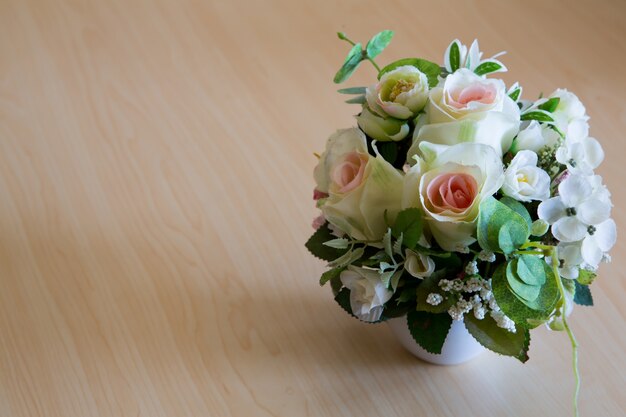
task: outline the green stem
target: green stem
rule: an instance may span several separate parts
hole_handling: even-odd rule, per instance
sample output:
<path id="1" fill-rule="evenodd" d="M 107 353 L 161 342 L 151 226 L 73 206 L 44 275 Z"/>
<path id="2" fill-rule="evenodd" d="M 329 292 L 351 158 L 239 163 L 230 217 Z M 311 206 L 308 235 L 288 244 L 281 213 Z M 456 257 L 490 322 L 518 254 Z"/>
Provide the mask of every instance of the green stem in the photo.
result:
<path id="1" fill-rule="evenodd" d="M 375 67 L 378 72 L 379 74 L 381 70 L 380 68 L 373 59 L 368 56 L 367 55 L 367 60 L 371 62 L 374 67 Z"/>
<path id="2" fill-rule="evenodd" d="M 567 322 L 566 313 L 566 298 L 565 291 L 558 269 L 559 261 L 556 247 L 552 247 L 551 254 L 552 256 L 553 272 L 555 276 L 561 296 L 561 305 L 560 305 L 563 323 L 565 329 L 571 342 L 572 348 L 572 364 L 575 377 L 575 389 L 573 403 L 575 417 L 579 417 L 578 402 L 580 387 L 580 377 L 578 367 L 578 344 L 576 339 Z"/>
<path id="3" fill-rule="evenodd" d="M 514 254 L 523 255 L 545 255 L 545 252 L 543 251 L 525 250 L 521 251 L 517 250 L 519 251 L 515 251 Z"/>

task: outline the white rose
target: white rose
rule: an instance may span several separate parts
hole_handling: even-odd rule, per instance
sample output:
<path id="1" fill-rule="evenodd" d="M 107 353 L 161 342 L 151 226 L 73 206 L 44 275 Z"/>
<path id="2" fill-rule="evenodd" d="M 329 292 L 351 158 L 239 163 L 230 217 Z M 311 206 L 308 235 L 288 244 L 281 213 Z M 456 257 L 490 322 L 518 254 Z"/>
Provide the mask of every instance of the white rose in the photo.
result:
<path id="1" fill-rule="evenodd" d="M 357 150 L 345 154 L 333 160 L 332 164 L 328 167 L 328 174 L 330 183 L 328 189 L 329 196 L 321 208 L 325 218 L 332 224 L 345 232 L 352 237 L 359 240 L 377 241 L 381 239 L 387 230 L 386 220 L 393 222 L 401 208 L 403 177 L 400 171 L 396 169 L 381 156 L 371 156 L 365 151 Z"/>
<path id="2" fill-rule="evenodd" d="M 551 180 L 549 175 L 543 170 L 537 167 L 537 154 L 529 150 L 524 150 L 517 153 L 509 165 L 505 172 L 504 183 L 501 190 L 507 195 L 519 201 L 528 202 L 532 200 L 544 201 L 550 197 L 550 186 Z"/>
<path id="3" fill-rule="evenodd" d="M 529 150 L 537 153 L 543 148 L 553 146 L 559 141 L 560 135 L 553 129 L 546 125 L 541 124 L 535 120 L 534 120 L 529 123 L 527 127 L 519 132 L 513 144 L 512 149 L 515 152 L 522 150 Z"/>
<path id="4" fill-rule="evenodd" d="M 426 106 L 425 124 L 415 131 L 413 138 L 413 144 L 408 153 L 409 157 L 417 153 L 419 144 L 425 141 L 438 144 L 453 145 L 463 142 L 483 143 L 494 148 L 499 156 L 509 150 L 513 139 L 519 130 L 520 120 L 519 109 L 514 101 L 507 96 L 504 81 L 496 79 L 487 79 L 477 75 L 471 71 L 463 68 L 448 76 L 443 85 L 432 89 L 429 96 L 430 100 Z"/>
<path id="5" fill-rule="evenodd" d="M 408 134 L 410 129 L 406 120 L 402 120 L 389 117 L 383 117 L 373 112 L 366 106 L 364 106 L 360 114 L 356 116 L 358 126 L 370 137 L 379 141 L 399 141 L 405 138 Z"/>
<path id="6" fill-rule="evenodd" d="M 327 141 L 325 150 L 320 157 L 317 165 L 314 169 L 314 177 L 316 184 L 316 190 L 323 193 L 328 193 L 330 182 L 330 167 L 338 160 L 342 158 L 345 154 L 356 151 L 358 152 L 367 153 L 367 144 L 365 136 L 358 128 L 350 128 L 339 130 L 329 137 Z"/>
<path id="7" fill-rule="evenodd" d="M 585 107 L 576 95 L 565 89 L 557 89 L 547 98 L 553 98 L 557 97 L 560 99 L 556 109 L 552 112 L 552 116 L 555 121 L 555 125 L 566 137 L 571 136 L 579 138 L 585 136 L 588 129 L 588 116 Z"/>
<path id="8" fill-rule="evenodd" d="M 390 116 L 397 119 L 408 119 L 414 117 L 418 112 L 422 110 L 428 98 L 429 86 L 427 76 L 414 66 L 407 65 L 399 67 L 382 75 L 380 81 L 366 90 L 366 98 L 369 108 L 381 116 L 385 117 Z"/>
<path id="9" fill-rule="evenodd" d="M 460 251 L 477 240 L 474 238 L 481 200 L 496 193 L 503 183 L 503 172 L 502 161 L 494 149 L 488 145 L 473 143 L 464 143 L 451 146 L 434 145 L 424 141 L 420 148 L 425 159 L 421 159 L 406 173 L 403 200 L 403 207 L 422 207 L 425 213 L 427 223 L 434 238 L 442 249 L 453 251 Z"/>
<path id="10" fill-rule="evenodd" d="M 428 256 L 421 253 L 406 249 L 405 252 L 405 260 L 404 267 L 406 271 L 414 277 L 421 279 L 429 277 L 434 272 L 435 268 L 435 263 L 433 259 Z"/>
<path id="11" fill-rule="evenodd" d="M 379 320 L 383 311 L 384 305 L 391 297 L 394 293 L 385 287 L 380 278 L 380 274 L 375 270 L 366 269 L 350 265 L 346 270 L 341 272 L 340 279 L 344 287 L 350 289 L 350 306 L 353 314 L 361 320 L 369 322 L 374 322 Z"/>

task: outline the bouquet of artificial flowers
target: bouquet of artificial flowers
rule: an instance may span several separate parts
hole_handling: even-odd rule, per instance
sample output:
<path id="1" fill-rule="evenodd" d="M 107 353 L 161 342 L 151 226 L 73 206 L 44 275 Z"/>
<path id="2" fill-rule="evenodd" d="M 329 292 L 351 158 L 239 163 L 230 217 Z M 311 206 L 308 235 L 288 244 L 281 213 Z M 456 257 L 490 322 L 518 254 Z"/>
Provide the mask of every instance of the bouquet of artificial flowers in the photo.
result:
<path id="1" fill-rule="evenodd" d="M 588 117 L 582 103 L 573 93 L 560 89 L 535 101 L 522 99 L 522 87 L 516 83 L 507 89 L 504 82 L 490 75 L 508 70 L 497 58 L 484 59 L 476 41 L 468 48 L 455 39 L 445 51 L 443 66 L 420 58 L 405 58 L 380 68 L 373 59 L 389 44 L 394 32 L 384 31 L 374 36 L 364 48 L 339 32 L 339 38 L 353 45 L 334 82 L 344 82 L 362 61 L 370 61 L 378 70 L 378 79 L 369 87 L 344 88 L 338 92 L 355 96 L 347 101 L 360 105 L 356 127 L 340 130 L 331 135 L 314 171 L 314 198 L 321 213 L 314 221 L 315 232 L 305 246 L 316 256 L 328 262 L 329 270 L 322 274 L 320 284 L 330 283 L 336 300 L 348 313 L 368 323 L 406 315 L 408 326 L 417 343 L 430 352 L 439 354 L 452 320 L 461 320 L 478 342 L 493 351 L 527 361 L 531 329 L 543 324 L 569 332 L 576 356 L 575 341 L 566 322 L 574 304 L 592 305 L 589 286 L 616 239 L 616 226 L 611 217 L 610 193 L 594 171 L 605 157 L 599 142 L 589 135 Z"/>

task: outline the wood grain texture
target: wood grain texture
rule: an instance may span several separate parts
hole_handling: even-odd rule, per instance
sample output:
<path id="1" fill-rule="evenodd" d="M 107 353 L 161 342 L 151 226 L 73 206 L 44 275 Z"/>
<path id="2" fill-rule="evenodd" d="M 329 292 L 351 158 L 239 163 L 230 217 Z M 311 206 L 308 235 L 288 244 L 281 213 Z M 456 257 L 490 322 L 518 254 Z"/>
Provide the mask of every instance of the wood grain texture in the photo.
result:
<path id="1" fill-rule="evenodd" d="M 521 81 L 529 98 L 561 86 L 575 91 L 588 106 L 594 136 L 602 141 L 608 158 L 600 170 L 613 193 L 618 228 L 626 222 L 626 194 L 623 189 L 626 116 L 626 45 L 626 9 L 624 1 L 313 1 L 151 1 L 145 0 L 69 1 L 1 0 L 0 9 L 0 416 L 51 416 L 505 416 L 570 416 L 573 384 L 567 335 L 540 329 L 534 332 L 528 365 L 490 353 L 464 366 L 438 367 L 419 362 L 402 349 L 385 326 L 368 326 L 351 319 L 336 307 L 327 289 L 316 284 L 324 265 L 307 254 L 304 247 L 315 211 L 311 200 L 313 155 L 336 128 L 352 126 L 355 107 L 344 104 L 331 80 L 347 49 L 333 34 L 341 29 L 362 42 L 378 29 L 393 28 L 397 36 L 378 61 L 383 62 L 412 54 L 438 61 L 453 36 L 468 42 L 477 36 L 487 54 L 508 49 L 506 82 Z M 582 416 L 622 416 L 625 408 L 625 239 L 620 239 L 593 290 L 597 308 L 577 308 L 571 324 L 581 343 Z M 364 65 L 349 85 L 370 83 L 374 71 Z"/>

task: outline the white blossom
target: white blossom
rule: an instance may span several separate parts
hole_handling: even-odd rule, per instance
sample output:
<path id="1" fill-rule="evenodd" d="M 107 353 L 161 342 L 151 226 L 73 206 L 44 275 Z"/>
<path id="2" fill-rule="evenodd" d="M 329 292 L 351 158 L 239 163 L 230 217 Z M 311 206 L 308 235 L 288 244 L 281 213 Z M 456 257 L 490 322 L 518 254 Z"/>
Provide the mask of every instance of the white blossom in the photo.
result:
<path id="1" fill-rule="evenodd" d="M 615 222 L 609 218 L 611 209 L 610 195 L 602 184 L 599 176 L 571 175 L 558 186 L 559 195 L 541 203 L 538 208 L 538 216 L 552 225 L 552 235 L 561 242 L 582 242 L 581 249 L 581 254 L 584 261 L 593 268 L 597 267 L 603 256 L 614 245 L 616 238 L 616 229 Z"/>
<path id="2" fill-rule="evenodd" d="M 443 300 L 443 296 L 437 293 L 430 293 L 427 297 L 426 302 L 431 305 L 435 306 L 440 304 Z"/>
<path id="3" fill-rule="evenodd" d="M 363 321 L 372 322 L 379 320 L 382 314 L 384 304 L 391 298 L 393 292 L 388 290 L 380 279 L 380 275 L 377 271 L 353 266 L 352 265 L 341 273 L 340 278 L 343 285 L 350 290 L 350 305 L 353 314 Z"/>
<path id="4" fill-rule="evenodd" d="M 477 262 L 475 261 L 471 261 L 466 265 L 465 269 L 465 273 L 468 275 L 474 275 L 478 274 L 479 270 L 478 269 Z"/>

